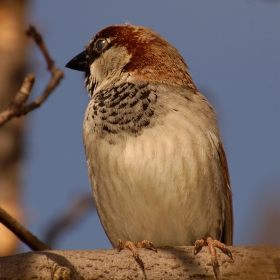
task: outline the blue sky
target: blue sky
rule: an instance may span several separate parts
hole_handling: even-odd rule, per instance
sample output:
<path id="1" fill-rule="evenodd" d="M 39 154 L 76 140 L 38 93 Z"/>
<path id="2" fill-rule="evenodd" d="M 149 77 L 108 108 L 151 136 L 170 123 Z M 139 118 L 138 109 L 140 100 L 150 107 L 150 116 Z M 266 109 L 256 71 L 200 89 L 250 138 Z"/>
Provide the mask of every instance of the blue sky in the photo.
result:
<path id="1" fill-rule="evenodd" d="M 83 50 L 88 41 L 102 28 L 114 24 L 128 23 L 150 27 L 163 36 L 178 49 L 186 60 L 195 83 L 216 109 L 218 114 L 221 133 L 228 159 L 232 185 L 235 222 L 234 245 L 272 244 L 280 246 L 279 234 L 280 230 L 273 221 L 280 217 L 280 148 L 279 110 L 280 98 L 280 1 L 243 0 L 227 1 L 220 0 L 206 1 L 88 1 L 61 0 L 37 1 L 32 0 L 26 22 L 34 24 L 42 34 L 57 66 L 62 67 L 74 56 Z M 82 127 L 84 112 L 89 100 L 83 84 L 83 77 L 81 73 L 65 69 L 65 78 L 46 103 L 39 109 L 29 114 L 26 141 L 27 146 L 23 174 L 24 189 L 23 204 L 26 214 L 26 226 L 40 237 L 44 237 L 44 231 L 59 214 L 64 211 L 75 198 L 84 193 L 91 193 L 87 172 L 82 140 Z M 99 222 L 97 215 L 92 212 L 58 241 L 55 249 L 87 249 L 110 248 L 111 246 Z M 37 96 L 49 78 L 42 56 L 36 48 L 31 47 L 28 70 L 35 73 L 37 79 L 33 94 Z"/>

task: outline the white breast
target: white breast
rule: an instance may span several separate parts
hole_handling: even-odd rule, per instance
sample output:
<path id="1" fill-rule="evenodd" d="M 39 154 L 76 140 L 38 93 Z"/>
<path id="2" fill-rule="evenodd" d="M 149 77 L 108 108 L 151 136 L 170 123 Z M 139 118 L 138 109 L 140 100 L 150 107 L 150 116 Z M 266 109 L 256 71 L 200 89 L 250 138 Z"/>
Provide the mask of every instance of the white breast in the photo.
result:
<path id="1" fill-rule="evenodd" d="M 84 139 L 90 180 L 98 213 L 102 224 L 112 244 L 116 247 L 118 238 L 125 240 L 140 241 L 146 239 L 152 241 L 156 246 L 193 245 L 194 241 L 208 235 L 219 240 L 221 236 L 221 230 L 224 219 L 223 214 L 224 208 L 221 197 L 224 196 L 221 176 L 218 161 L 218 156 L 210 137 L 208 137 L 208 127 L 203 131 L 177 111 L 173 111 L 166 115 L 163 123 L 144 130 L 141 135 L 118 138 L 113 145 L 93 133 L 92 124 L 88 119 L 84 124 Z"/>

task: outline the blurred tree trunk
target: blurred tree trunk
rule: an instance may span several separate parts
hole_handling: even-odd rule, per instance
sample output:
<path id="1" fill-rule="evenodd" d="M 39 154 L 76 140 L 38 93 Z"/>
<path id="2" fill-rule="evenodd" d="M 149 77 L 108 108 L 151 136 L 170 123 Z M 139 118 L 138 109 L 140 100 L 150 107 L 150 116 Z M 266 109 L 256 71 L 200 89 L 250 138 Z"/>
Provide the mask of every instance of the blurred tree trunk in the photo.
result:
<path id="1" fill-rule="evenodd" d="M 0 111 L 2 111 L 14 97 L 21 85 L 23 80 L 26 58 L 26 54 L 27 40 L 25 34 L 26 25 L 25 18 L 27 7 L 27 0 L 0 0 Z M 24 129 L 24 118 L 14 118 L 0 128 L 0 205 L 9 213 L 18 220 L 23 220 L 22 210 L 20 206 L 21 188 L 21 170 L 23 145 L 22 141 Z M 17 248 L 18 240 L 10 231 L 0 224 L 0 255 L 6 255 L 15 253 Z"/>

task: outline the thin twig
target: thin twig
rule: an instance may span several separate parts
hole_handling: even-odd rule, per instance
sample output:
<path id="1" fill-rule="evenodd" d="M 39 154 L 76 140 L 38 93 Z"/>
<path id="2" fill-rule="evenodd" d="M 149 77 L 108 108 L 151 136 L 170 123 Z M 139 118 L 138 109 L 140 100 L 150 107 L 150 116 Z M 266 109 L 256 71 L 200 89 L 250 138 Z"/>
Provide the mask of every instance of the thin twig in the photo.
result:
<path id="1" fill-rule="evenodd" d="M 64 74 L 62 70 L 58 68 L 54 68 L 51 70 L 52 74 L 51 78 L 45 89 L 39 97 L 32 102 L 27 105 L 24 106 L 21 111 L 22 115 L 25 115 L 31 111 L 41 106 L 41 105 L 49 96 L 52 92 L 57 86 L 62 78 L 63 78 Z"/>
<path id="2" fill-rule="evenodd" d="M 26 105 L 26 103 L 29 97 L 36 77 L 32 74 L 28 74 L 25 78 L 21 88 L 14 98 L 10 103 L 5 110 L 0 113 L 0 126 L 9 120 L 14 117 L 19 117 L 26 114 L 35 109 L 41 106 L 41 105 L 49 96 L 54 90 L 64 76 L 63 71 L 59 68 L 55 68 L 54 60 L 52 60 L 41 35 L 37 31 L 31 24 L 26 33 L 27 35 L 33 38 L 33 39 L 41 51 L 47 63 L 47 67 L 51 74 L 51 77 L 47 85 L 41 95 L 36 99 L 32 102 Z"/>
<path id="3" fill-rule="evenodd" d="M 10 103 L 6 109 L 0 115 L 0 124 L 3 124 L 12 118 L 16 116 L 20 116 L 22 113 L 22 104 L 24 104 L 27 100 L 32 89 L 35 81 L 35 76 L 32 74 L 28 74 L 25 78 L 22 85 L 20 89 L 17 93 L 15 97 Z"/>
<path id="4" fill-rule="evenodd" d="M 46 250 L 51 250 L 51 247 L 41 241 L 23 226 L 14 218 L 7 213 L 4 209 L 0 207 L 0 222 L 6 226 L 9 229 L 22 241 L 31 249 L 35 251 Z"/>
<path id="5" fill-rule="evenodd" d="M 27 36 L 29 36 L 33 38 L 36 44 L 37 44 L 41 51 L 44 56 L 45 59 L 47 63 L 48 69 L 50 70 L 54 68 L 54 62 L 51 58 L 47 49 L 45 45 L 42 37 L 37 31 L 34 26 L 30 25 L 27 31 L 26 32 Z"/>

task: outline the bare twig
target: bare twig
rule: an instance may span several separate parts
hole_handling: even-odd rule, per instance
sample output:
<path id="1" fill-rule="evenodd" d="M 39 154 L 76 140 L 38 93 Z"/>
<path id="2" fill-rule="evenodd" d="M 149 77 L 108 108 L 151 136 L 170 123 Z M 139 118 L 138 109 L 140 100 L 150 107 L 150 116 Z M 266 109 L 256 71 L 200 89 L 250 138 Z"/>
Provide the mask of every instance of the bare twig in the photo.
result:
<path id="1" fill-rule="evenodd" d="M 24 227 L 15 219 L 7 213 L 4 209 L 0 207 L 0 222 L 6 226 L 8 228 L 22 241 L 30 248 L 35 251 L 46 250 L 51 250 L 51 247 L 41 241 Z"/>
<path id="2" fill-rule="evenodd" d="M 22 106 L 27 100 L 34 84 L 35 80 L 35 76 L 32 74 L 28 74 L 25 78 L 22 85 L 20 89 L 13 100 L 12 100 L 8 106 L 0 115 L 0 124 L 2 124 L 6 122 L 12 118 L 16 116 L 20 116 L 21 114 Z"/>
<path id="3" fill-rule="evenodd" d="M 27 35 L 33 38 L 36 44 L 37 44 L 41 51 L 44 56 L 45 59 L 47 63 L 48 69 L 50 70 L 54 68 L 54 62 L 51 58 L 47 49 L 45 45 L 42 37 L 32 25 L 31 24 L 26 32 Z"/>
<path id="4" fill-rule="evenodd" d="M 22 109 L 22 115 L 24 115 L 37 108 L 41 106 L 41 105 L 48 97 L 56 87 L 59 83 L 62 78 L 63 78 L 64 74 L 62 70 L 58 68 L 53 68 L 51 71 L 52 75 L 50 80 L 42 94 L 39 97 L 29 104 L 24 106 Z"/>
<path id="5" fill-rule="evenodd" d="M 63 71 L 59 68 L 54 68 L 54 62 L 51 58 L 42 38 L 42 37 L 36 30 L 33 26 L 30 26 L 26 33 L 28 36 L 32 37 L 40 49 L 46 61 L 48 69 L 51 74 L 50 80 L 45 89 L 39 97 L 29 104 L 25 105 L 29 97 L 36 77 L 32 74 L 28 74 L 25 78 L 20 90 L 4 111 L 0 113 L 0 126 L 9 120 L 14 117 L 19 117 L 26 114 L 35 109 L 41 106 L 41 105 L 48 97 L 57 86 L 61 80 L 64 76 Z"/>

